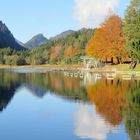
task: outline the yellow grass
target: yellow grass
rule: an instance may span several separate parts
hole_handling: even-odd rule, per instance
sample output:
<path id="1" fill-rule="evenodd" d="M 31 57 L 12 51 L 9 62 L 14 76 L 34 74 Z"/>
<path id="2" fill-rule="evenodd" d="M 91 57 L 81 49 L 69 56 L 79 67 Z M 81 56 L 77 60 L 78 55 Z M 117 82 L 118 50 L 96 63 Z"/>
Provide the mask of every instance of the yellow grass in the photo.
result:
<path id="1" fill-rule="evenodd" d="M 75 69 L 84 67 L 81 65 L 51 65 L 45 64 L 47 65 L 32 65 L 18 66 L 3 65 L 0 65 L 0 69 L 8 69 L 23 68 L 46 68 L 61 69 Z M 131 71 L 129 70 L 130 64 L 121 64 L 119 65 L 114 65 L 106 66 L 104 70 L 110 70 L 114 68 L 119 71 Z M 134 70 L 135 71 L 140 71 L 140 64 L 138 64 Z"/>
<path id="2" fill-rule="evenodd" d="M 107 67 L 110 68 L 116 68 L 116 70 L 121 71 L 132 71 L 129 69 L 130 65 L 131 64 L 121 64 L 119 65 L 112 65 Z M 140 71 L 140 64 L 138 64 L 134 70 L 135 71 Z"/>

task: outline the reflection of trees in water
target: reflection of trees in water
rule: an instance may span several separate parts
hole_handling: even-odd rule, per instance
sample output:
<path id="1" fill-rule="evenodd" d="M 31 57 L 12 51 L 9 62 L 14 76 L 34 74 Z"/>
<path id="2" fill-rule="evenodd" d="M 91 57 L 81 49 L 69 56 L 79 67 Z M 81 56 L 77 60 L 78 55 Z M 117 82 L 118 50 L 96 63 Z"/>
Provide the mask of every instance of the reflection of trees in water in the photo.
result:
<path id="1" fill-rule="evenodd" d="M 36 73 L 26 74 L 24 78 L 24 82 L 23 82 L 26 87 L 35 95 L 39 97 L 41 96 L 43 97 L 47 92 L 58 95 L 63 98 L 70 100 L 76 101 L 88 101 L 86 92 L 84 86 L 81 87 L 79 78 L 77 79 L 70 77 L 64 77 L 64 75 L 63 73 L 53 72 L 49 73 L 50 72 L 46 73 Z M 45 91 L 46 89 L 46 93 Z"/>
<path id="2" fill-rule="evenodd" d="M 78 79 L 76 79 L 72 77 L 64 77 L 64 74 L 62 73 L 55 73 L 57 74 L 52 74 L 48 75 L 49 78 L 48 89 L 52 92 L 63 97 L 63 98 L 67 99 L 82 101 L 88 101 L 87 95 L 85 90 L 84 86 L 81 86 L 80 84 L 80 80 Z"/>
<path id="3" fill-rule="evenodd" d="M 14 95 L 16 90 L 21 84 L 22 83 L 24 82 L 25 78 L 25 74 L 21 74 L 21 75 L 14 73 L 12 73 L 0 72 L 0 111 L 3 111 L 4 107 L 5 109 L 9 103 L 12 99 Z"/>
<path id="4" fill-rule="evenodd" d="M 131 139 L 132 140 L 139 140 L 140 138 L 140 82 L 137 82 L 137 85 L 129 91 L 126 95 L 126 104 L 124 108 L 123 109 L 123 117 L 125 124 L 126 129 Z"/>
<path id="5" fill-rule="evenodd" d="M 7 73 L 6 74 L 2 72 L 0 72 L 0 111 L 4 111 L 2 110 L 5 109 L 13 97 L 17 88 L 18 88 L 20 84 L 19 84 L 21 80 L 21 77 L 20 80 L 17 76 L 19 75 L 15 74 Z M 16 80 L 19 79 L 19 80 L 17 83 Z"/>
<path id="6" fill-rule="evenodd" d="M 86 92 L 84 87 L 80 87 L 80 81 L 78 78 L 77 80 L 73 78 L 65 78 L 63 73 L 54 72 L 52 73 L 25 73 L 23 74 L 19 73 L 15 73 L 1 72 L 0 75 L 1 79 L 0 77 L 0 98 L 1 100 L 5 100 L 5 108 L 7 103 L 8 105 L 8 100 L 11 94 L 11 96 L 13 96 L 16 89 L 18 87 L 22 85 L 23 85 L 33 93 L 33 95 L 34 95 L 38 97 L 43 97 L 47 92 L 52 93 L 58 95 L 63 98 L 66 99 L 73 101 L 88 101 Z M 19 86 L 14 86 L 17 85 Z M 6 98 L 7 96 L 7 100 Z"/>
<path id="7" fill-rule="evenodd" d="M 96 105 L 96 109 L 100 114 L 106 118 L 106 121 L 110 122 L 113 125 L 118 125 L 121 123 L 122 119 L 122 108 L 124 107 L 125 103 L 125 94 L 131 87 L 133 85 L 132 82 L 128 81 L 121 81 L 120 79 L 110 80 L 109 81 L 105 79 L 101 79 L 94 85 L 87 85 L 86 87 L 90 102 L 95 104 Z"/>
<path id="8" fill-rule="evenodd" d="M 81 101 L 88 101 L 86 92 L 84 86 L 81 87 L 79 78 L 77 79 L 70 77 L 65 77 L 63 73 L 55 72 L 48 73 L 50 72 L 42 74 L 27 74 L 25 80 L 26 78 L 26 85 L 28 85 L 28 88 L 31 87 L 30 90 L 33 87 L 39 88 L 43 88 L 42 89 L 47 91 L 45 92 L 44 93 L 44 94 L 48 92 L 54 94 L 61 96 L 61 97 L 66 99 L 76 101 L 74 100 Z M 37 93 L 36 95 L 38 96 Z"/>
<path id="9" fill-rule="evenodd" d="M 124 120 L 125 126 L 127 131 L 129 135 L 132 140 L 139 140 L 140 138 L 140 92 L 140 81 L 123 81 L 118 79 L 107 81 L 109 80 L 103 79 L 99 81 L 94 85 L 95 84 L 87 85 L 86 87 L 90 102 L 96 105 L 96 109 L 99 114 L 103 116 L 106 120 L 108 122 L 113 125 L 118 125 L 120 124 L 122 120 Z"/>

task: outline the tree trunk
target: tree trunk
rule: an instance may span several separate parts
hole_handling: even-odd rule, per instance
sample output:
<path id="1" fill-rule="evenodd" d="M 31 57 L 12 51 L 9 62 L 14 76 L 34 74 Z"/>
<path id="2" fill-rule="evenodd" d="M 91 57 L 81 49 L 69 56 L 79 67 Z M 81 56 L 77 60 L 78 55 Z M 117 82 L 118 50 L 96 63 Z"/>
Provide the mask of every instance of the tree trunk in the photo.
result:
<path id="1" fill-rule="evenodd" d="M 133 65 L 133 61 L 132 61 L 129 68 L 131 70 Z"/>
<path id="2" fill-rule="evenodd" d="M 119 57 L 115 57 L 117 58 L 117 63 L 120 64 L 120 62 L 121 62 Z"/>
<path id="3" fill-rule="evenodd" d="M 112 65 L 114 62 L 113 61 L 113 57 L 111 57 L 111 61 Z"/>
<path id="4" fill-rule="evenodd" d="M 137 61 L 137 64 L 139 64 L 139 58 Z"/>
<path id="5" fill-rule="evenodd" d="M 132 70 L 134 70 L 136 68 L 137 64 L 137 60 L 133 60 L 131 64 L 129 69 Z"/>
<path id="6" fill-rule="evenodd" d="M 135 69 L 137 65 L 137 61 L 134 61 L 134 64 L 132 69 L 134 70 Z"/>

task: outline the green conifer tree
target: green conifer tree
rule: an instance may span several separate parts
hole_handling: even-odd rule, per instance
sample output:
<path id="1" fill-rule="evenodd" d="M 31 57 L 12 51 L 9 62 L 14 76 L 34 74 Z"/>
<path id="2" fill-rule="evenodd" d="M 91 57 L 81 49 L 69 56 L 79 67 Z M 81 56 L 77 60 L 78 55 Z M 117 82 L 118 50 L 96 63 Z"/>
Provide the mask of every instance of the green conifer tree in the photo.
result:
<path id="1" fill-rule="evenodd" d="M 125 16 L 123 28 L 123 34 L 125 38 L 126 42 L 126 47 L 129 53 L 129 54 L 133 59 L 135 63 L 134 62 L 134 66 L 136 66 L 136 64 L 140 59 L 140 0 L 131 0 L 131 2 L 126 11 Z"/>

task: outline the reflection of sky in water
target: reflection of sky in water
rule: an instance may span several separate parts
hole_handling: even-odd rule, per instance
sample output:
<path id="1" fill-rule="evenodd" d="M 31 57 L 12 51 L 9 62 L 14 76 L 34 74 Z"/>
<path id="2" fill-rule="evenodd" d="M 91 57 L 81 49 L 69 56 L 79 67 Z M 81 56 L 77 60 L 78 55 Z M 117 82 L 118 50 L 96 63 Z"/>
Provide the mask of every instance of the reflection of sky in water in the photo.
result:
<path id="1" fill-rule="evenodd" d="M 115 134 L 120 133 L 119 130 L 120 128 L 115 127 L 105 121 L 104 118 L 103 118 L 98 114 L 97 114 L 94 106 L 90 107 L 91 106 L 83 106 L 83 105 L 81 106 L 79 111 L 75 113 L 75 135 L 76 135 L 82 138 L 88 138 L 98 140 L 104 140 L 108 139 L 108 135 L 110 135 L 110 133 L 113 140 L 115 138 L 113 137 L 112 136 Z M 123 138 L 125 139 L 125 135 Z"/>
<path id="2" fill-rule="evenodd" d="M 27 73 L 40 72 L 46 72 L 53 71 L 51 69 L 43 68 L 32 68 L 34 69 L 30 68 L 21 68 L 23 69 L 19 68 L 14 68 L 16 69 L 8 69 L 3 71 L 7 72 L 11 72 L 20 73 Z M 4 70 L 2 70 L 0 70 L 2 71 Z"/>
<path id="3" fill-rule="evenodd" d="M 54 95 L 49 95 L 51 94 L 47 92 L 45 96 L 42 98 L 37 98 L 33 96 L 31 91 L 27 88 L 23 86 L 23 87 L 18 88 L 15 93 L 15 95 L 10 104 L 1 114 L 0 112 L 0 139 L 3 140 L 60 140 L 79 140 L 73 133 L 74 126 L 73 125 L 73 113 L 77 110 L 78 106 L 78 104 L 68 102 Z"/>

